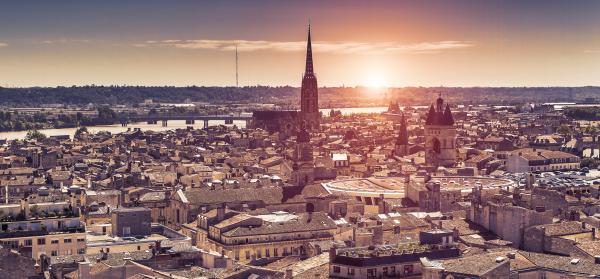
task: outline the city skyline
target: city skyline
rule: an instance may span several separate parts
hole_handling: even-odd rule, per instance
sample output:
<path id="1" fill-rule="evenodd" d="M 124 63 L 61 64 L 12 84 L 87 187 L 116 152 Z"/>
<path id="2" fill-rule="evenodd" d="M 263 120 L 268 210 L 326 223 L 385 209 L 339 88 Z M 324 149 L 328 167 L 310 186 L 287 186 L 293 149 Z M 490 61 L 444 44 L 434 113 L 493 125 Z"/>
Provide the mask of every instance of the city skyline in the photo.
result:
<path id="1" fill-rule="evenodd" d="M 64 1 L 51 2 L 3 3 L 0 10 L 0 85 L 22 87 L 32 86 L 109 85 L 235 86 L 235 46 L 238 46 L 240 61 L 240 86 L 262 85 L 299 87 L 302 74 L 306 27 L 310 18 L 313 28 L 313 46 L 319 86 L 573 86 L 600 85 L 597 78 L 600 61 L 600 21 L 595 14 L 600 4 L 594 1 L 581 1 L 575 6 L 566 1 L 488 1 L 481 3 L 466 1 L 382 1 L 372 4 L 355 1 L 301 2 L 256 1 L 250 5 L 235 1 L 208 3 L 185 1 L 170 4 L 161 1 L 127 2 L 105 1 L 93 4 Z"/>

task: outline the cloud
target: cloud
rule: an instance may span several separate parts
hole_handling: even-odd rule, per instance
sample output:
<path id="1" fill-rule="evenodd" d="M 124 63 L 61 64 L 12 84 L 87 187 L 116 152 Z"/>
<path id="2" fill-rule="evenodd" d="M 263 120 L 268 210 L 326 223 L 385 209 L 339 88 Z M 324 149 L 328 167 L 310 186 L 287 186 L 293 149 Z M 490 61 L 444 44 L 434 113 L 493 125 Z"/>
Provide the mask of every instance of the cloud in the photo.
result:
<path id="1" fill-rule="evenodd" d="M 388 52 L 411 53 L 436 53 L 447 50 L 466 48 L 475 46 L 472 42 L 466 41 L 446 41 L 424 42 L 406 44 L 386 42 L 373 43 L 357 42 L 331 42 L 322 41 L 313 43 L 313 50 L 317 52 L 360 53 L 381 53 Z M 239 52 L 249 52 L 267 50 L 286 52 L 300 51 L 304 51 L 306 47 L 306 42 L 302 41 L 268 41 L 258 40 L 254 41 L 246 40 L 163 40 L 161 41 L 147 41 L 144 43 L 133 45 L 139 47 L 171 47 L 185 49 L 200 49 L 224 51 L 230 51 L 235 50 L 236 44 Z"/>
<path id="2" fill-rule="evenodd" d="M 596 54 L 600 53 L 600 49 L 587 49 L 582 52 L 586 53 L 591 54 Z"/>
<path id="3" fill-rule="evenodd" d="M 0 47 L 6 47 L 9 45 L 6 43 L 0 42 Z"/>
<path id="4" fill-rule="evenodd" d="M 47 44 L 64 44 L 83 43 L 89 43 L 90 41 L 91 40 L 83 39 L 67 39 L 63 38 L 61 39 L 49 40 L 45 40 L 40 43 Z"/>

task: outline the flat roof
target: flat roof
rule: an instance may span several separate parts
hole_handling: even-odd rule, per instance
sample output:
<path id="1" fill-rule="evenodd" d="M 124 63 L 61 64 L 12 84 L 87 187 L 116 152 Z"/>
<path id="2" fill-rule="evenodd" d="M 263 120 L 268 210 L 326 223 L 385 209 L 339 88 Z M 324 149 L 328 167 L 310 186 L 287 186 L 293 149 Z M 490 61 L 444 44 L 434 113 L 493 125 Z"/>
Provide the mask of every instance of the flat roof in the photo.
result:
<path id="1" fill-rule="evenodd" d="M 425 187 L 425 183 L 418 182 L 405 182 L 403 177 L 373 177 L 371 178 L 358 178 L 337 180 L 321 184 L 329 193 L 343 193 L 354 196 L 358 196 L 377 197 L 383 194 L 385 198 L 405 198 L 405 187 L 409 183 L 413 186 L 420 187 Z M 471 176 L 439 176 L 437 177 L 432 177 L 430 181 L 436 181 L 440 182 L 442 190 L 450 190 L 471 191 L 473 187 L 480 186 L 487 188 L 511 187 L 515 185 L 512 180 L 487 177 Z"/>

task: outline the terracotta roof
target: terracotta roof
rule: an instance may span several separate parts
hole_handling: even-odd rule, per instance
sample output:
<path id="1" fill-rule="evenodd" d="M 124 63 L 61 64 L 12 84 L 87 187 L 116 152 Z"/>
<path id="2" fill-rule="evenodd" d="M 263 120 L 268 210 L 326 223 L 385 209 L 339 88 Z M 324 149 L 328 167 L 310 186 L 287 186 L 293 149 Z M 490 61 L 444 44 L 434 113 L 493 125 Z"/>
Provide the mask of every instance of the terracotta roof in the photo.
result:
<path id="1" fill-rule="evenodd" d="M 282 200 L 282 187 L 264 187 L 262 188 L 254 188 L 222 189 L 217 189 L 213 190 L 207 189 L 193 189 L 183 192 L 190 203 L 198 205 L 249 201 L 263 201 L 267 204 L 279 204 Z"/>

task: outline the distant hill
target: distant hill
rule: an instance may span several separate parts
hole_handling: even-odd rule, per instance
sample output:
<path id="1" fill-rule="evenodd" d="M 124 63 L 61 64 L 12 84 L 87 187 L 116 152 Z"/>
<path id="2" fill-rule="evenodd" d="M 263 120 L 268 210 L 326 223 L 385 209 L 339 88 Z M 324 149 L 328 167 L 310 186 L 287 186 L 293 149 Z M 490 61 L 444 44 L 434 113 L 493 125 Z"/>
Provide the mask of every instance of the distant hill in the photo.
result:
<path id="1" fill-rule="evenodd" d="M 81 87 L 67 87 L 45 88 L 38 87 L 26 88 L 0 88 L 0 106 L 7 107 L 30 107 L 41 106 L 45 104 L 70 104 L 74 105 L 101 104 L 137 104 L 142 102 L 146 99 L 153 99 L 154 102 L 181 103 L 187 100 L 194 102 L 227 103 L 244 103 L 248 102 L 296 105 L 299 99 L 299 88 L 291 87 L 275 87 L 259 86 L 238 88 L 234 87 L 179 87 L 105 86 L 83 86 Z M 447 102 L 464 104 L 469 103 L 477 104 L 481 103 L 508 104 L 527 102 L 600 102 L 600 87 L 445 87 L 412 87 L 381 89 L 377 90 L 363 87 L 325 87 L 319 89 L 321 108 L 340 107 L 385 105 L 391 100 L 396 100 L 401 104 L 414 105 L 431 103 L 437 94 L 442 93 Z"/>

